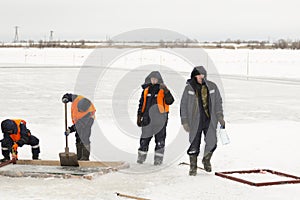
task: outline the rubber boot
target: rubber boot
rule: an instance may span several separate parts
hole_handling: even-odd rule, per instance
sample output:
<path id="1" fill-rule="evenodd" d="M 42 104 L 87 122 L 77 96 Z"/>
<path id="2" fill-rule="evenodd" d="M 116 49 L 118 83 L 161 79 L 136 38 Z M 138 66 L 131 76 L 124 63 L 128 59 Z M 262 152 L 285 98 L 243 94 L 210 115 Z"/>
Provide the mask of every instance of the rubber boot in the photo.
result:
<path id="1" fill-rule="evenodd" d="M 90 151 L 90 145 L 89 144 L 87 145 L 81 145 L 83 146 L 82 149 L 82 156 L 80 160 L 89 161 Z"/>
<path id="2" fill-rule="evenodd" d="M 76 143 L 77 156 L 77 160 L 81 160 L 81 159 L 83 155 L 82 156 L 83 152 L 83 144 L 81 143 Z"/>
<path id="3" fill-rule="evenodd" d="M 211 152 L 208 153 L 203 157 L 202 162 L 204 166 L 205 171 L 210 172 L 212 171 L 212 167 L 210 161 L 213 153 Z"/>
<path id="4" fill-rule="evenodd" d="M 39 146 L 34 146 L 36 147 L 32 147 L 32 159 L 34 160 L 38 160 L 39 158 L 40 149 Z"/>
<path id="5" fill-rule="evenodd" d="M 164 154 L 159 153 L 155 152 L 154 159 L 154 165 L 161 165 L 163 162 L 163 158 Z"/>
<path id="6" fill-rule="evenodd" d="M 137 163 L 142 164 L 143 164 L 146 159 L 147 155 L 147 152 L 145 151 L 140 151 L 139 149 L 138 154 Z"/>
<path id="7" fill-rule="evenodd" d="M 192 176 L 196 176 L 197 172 L 197 156 L 195 155 L 190 155 L 190 166 L 189 175 Z"/>
<path id="8" fill-rule="evenodd" d="M 4 162 L 10 160 L 9 151 L 7 150 L 2 150 L 2 155 L 3 153 L 4 158 L 0 160 L 0 162 Z"/>

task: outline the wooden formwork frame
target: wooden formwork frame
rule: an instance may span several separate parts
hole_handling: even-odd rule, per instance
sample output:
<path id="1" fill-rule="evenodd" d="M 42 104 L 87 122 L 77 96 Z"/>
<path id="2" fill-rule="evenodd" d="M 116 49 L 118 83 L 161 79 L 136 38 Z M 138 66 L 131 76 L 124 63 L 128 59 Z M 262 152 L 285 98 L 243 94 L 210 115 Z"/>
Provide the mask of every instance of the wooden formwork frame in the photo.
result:
<path id="1" fill-rule="evenodd" d="M 2 171 L 0 174 L 12 177 L 28 177 L 26 176 L 34 177 L 49 178 L 47 177 L 69 178 L 82 178 L 86 179 L 91 180 L 96 176 L 106 174 L 110 172 L 117 171 L 121 169 L 129 168 L 129 164 L 125 162 L 121 161 L 110 162 L 104 161 L 78 161 L 79 165 L 79 167 L 88 168 L 97 168 L 101 167 L 102 169 L 98 171 L 80 175 L 76 174 L 69 173 L 67 170 L 66 173 L 51 173 L 47 172 L 43 173 L 33 172 L 20 172 L 13 174 L 10 173 L 10 171 Z M 14 164 L 25 165 L 33 165 L 56 166 L 60 166 L 60 161 L 56 160 L 20 160 L 14 161 L 16 160 L 11 160 L 3 163 L 1 163 L 0 167 L 8 165 L 12 163 Z"/>
<path id="2" fill-rule="evenodd" d="M 300 183 L 300 177 L 272 170 L 268 169 L 258 169 L 256 170 L 248 170 L 234 171 L 220 172 L 216 172 L 215 175 L 228 179 L 235 181 L 253 186 L 258 186 L 256 187 L 265 186 L 275 185 L 288 184 L 293 184 Z M 260 183 L 253 182 L 232 176 L 229 174 L 240 173 L 238 174 L 255 173 L 266 173 L 266 172 L 280 176 L 281 176 L 294 179 L 295 180 L 288 180 L 269 182 L 258 182 Z"/>

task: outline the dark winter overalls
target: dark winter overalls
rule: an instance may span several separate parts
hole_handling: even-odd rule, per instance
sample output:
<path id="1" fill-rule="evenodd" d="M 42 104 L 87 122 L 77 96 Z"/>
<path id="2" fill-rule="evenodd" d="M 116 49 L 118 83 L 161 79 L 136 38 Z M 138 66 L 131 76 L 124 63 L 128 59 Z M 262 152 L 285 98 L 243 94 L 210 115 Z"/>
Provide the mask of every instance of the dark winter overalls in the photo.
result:
<path id="1" fill-rule="evenodd" d="M 140 145 L 138 153 L 138 163 L 142 163 L 145 161 L 149 146 L 149 144 L 153 136 L 155 137 L 155 141 L 156 145 L 155 147 L 154 164 L 158 165 L 162 164 L 165 149 L 166 129 L 168 121 L 169 106 L 175 101 L 169 90 L 166 94 L 163 89 L 160 89 L 160 83 L 162 83 L 162 79 L 159 73 L 157 71 L 156 74 L 152 73 L 152 75 L 159 80 L 158 84 L 152 85 L 147 83 L 142 86 L 144 90 L 143 90 L 139 105 L 138 114 L 142 116 L 142 132 L 140 140 Z"/>
<path id="2" fill-rule="evenodd" d="M 12 120 L 9 119 L 5 120 L 1 123 L 2 132 L 4 133 L 4 137 L 2 141 L 1 148 L 2 146 L 2 156 L 3 154 L 5 160 L 9 160 L 10 158 L 10 152 L 12 152 L 12 148 L 15 143 L 16 143 L 18 147 L 22 147 L 24 144 L 29 145 L 31 145 L 32 149 L 32 159 L 38 159 L 40 151 L 39 144 L 39 139 L 32 135 L 31 134 L 29 129 L 27 129 L 25 120 L 17 119 Z"/>
<path id="3" fill-rule="evenodd" d="M 78 95 L 73 95 L 71 111 L 72 116 L 72 120 L 74 124 L 70 128 L 71 132 L 72 132 L 76 131 L 75 135 L 76 139 L 76 143 L 77 155 L 78 160 L 89 160 L 90 152 L 90 144 L 91 128 L 93 124 L 95 116 L 95 112 L 96 110 L 94 106 L 89 100 L 82 96 Z"/>
<path id="4" fill-rule="evenodd" d="M 222 99 L 218 88 L 216 84 L 210 81 L 206 80 L 206 70 L 201 66 L 194 68 L 191 74 L 191 79 L 188 80 L 184 91 L 182 96 L 180 108 L 181 121 L 182 125 L 188 127 L 190 146 L 187 152 L 190 157 L 191 167 L 190 175 L 195 175 L 197 167 L 197 157 L 199 154 L 201 138 L 202 132 L 205 137 L 204 139 L 206 144 L 204 151 L 204 156 L 202 162 L 206 171 L 211 171 L 210 159 L 213 153 L 217 147 L 217 137 L 216 135 L 217 123 L 223 120 L 223 116 Z M 203 83 L 201 84 L 198 83 L 195 76 L 200 74 L 204 75 Z"/>
<path id="5" fill-rule="evenodd" d="M 191 132 L 189 135 L 190 146 L 188 150 L 187 151 L 188 155 L 194 155 L 198 156 L 200 151 L 200 147 L 202 132 L 206 138 L 207 136 L 210 123 L 209 98 L 210 100 L 209 96 L 208 89 L 205 83 L 201 84 L 196 83 L 196 81 L 192 81 L 192 86 L 195 92 L 198 102 L 198 103 L 194 105 L 196 106 L 195 111 L 197 114 L 200 114 L 200 117 L 198 127 L 196 132 Z M 216 149 L 217 145 L 215 140 L 209 139 L 211 140 L 205 140 L 209 143 L 206 145 L 213 144 L 212 148 L 206 150 L 205 154 L 212 152 Z M 216 131 L 210 130 L 210 134 L 215 132 Z M 196 110 L 197 110 L 199 111 L 197 113 Z"/>

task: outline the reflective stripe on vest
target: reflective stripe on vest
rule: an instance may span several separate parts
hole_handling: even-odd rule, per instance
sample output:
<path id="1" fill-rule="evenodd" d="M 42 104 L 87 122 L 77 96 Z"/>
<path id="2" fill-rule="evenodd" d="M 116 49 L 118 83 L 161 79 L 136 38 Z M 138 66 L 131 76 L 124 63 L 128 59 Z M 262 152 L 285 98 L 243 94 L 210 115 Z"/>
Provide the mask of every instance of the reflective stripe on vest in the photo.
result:
<path id="1" fill-rule="evenodd" d="M 91 103 L 90 107 L 86 110 L 88 111 L 82 112 L 78 111 L 78 104 L 81 99 L 86 98 L 84 97 L 79 95 L 74 99 L 76 100 L 73 100 L 71 108 L 71 115 L 73 123 L 76 124 L 78 120 L 79 120 L 89 113 L 91 113 L 91 117 L 94 118 L 95 118 L 94 113 L 95 115 L 96 110 L 93 104 Z"/>
<path id="2" fill-rule="evenodd" d="M 157 105 L 159 109 L 160 113 L 170 112 L 169 111 L 169 104 L 168 106 L 165 102 L 164 95 L 164 90 L 160 89 L 158 93 L 156 99 L 157 97 Z M 147 96 L 149 91 L 149 87 L 147 87 L 144 91 L 144 100 L 142 108 L 142 113 L 144 113 L 146 106 Z"/>
<path id="3" fill-rule="evenodd" d="M 21 131 L 20 126 L 22 122 L 25 126 L 26 125 L 26 121 L 19 119 L 12 119 L 17 126 L 17 133 L 15 134 L 10 134 L 11 139 L 15 142 L 19 141 L 21 138 Z"/>

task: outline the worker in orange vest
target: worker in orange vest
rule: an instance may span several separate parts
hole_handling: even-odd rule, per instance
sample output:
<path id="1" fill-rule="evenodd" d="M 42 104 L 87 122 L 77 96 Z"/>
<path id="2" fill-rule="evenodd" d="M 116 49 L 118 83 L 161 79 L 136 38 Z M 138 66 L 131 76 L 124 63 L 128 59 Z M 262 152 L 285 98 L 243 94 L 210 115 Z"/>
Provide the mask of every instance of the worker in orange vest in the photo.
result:
<path id="1" fill-rule="evenodd" d="M 65 135 L 69 135 L 70 133 L 75 132 L 76 141 L 77 157 L 78 160 L 89 160 L 90 152 L 90 144 L 91 128 L 94 122 L 96 109 L 95 108 L 91 101 L 83 96 L 69 93 L 65 93 L 62 98 L 62 102 L 65 103 L 72 102 L 71 109 L 71 114 L 73 125 L 66 130 Z"/>
<path id="2" fill-rule="evenodd" d="M 137 125 L 142 128 L 142 133 L 140 139 L 140 146 L 138 150 L 138 156 L 137 163 L 142 164 L 146 160 L 149 144 L 153 136 L 155 137 L 155 144 L 154 165 L 162 165 L 165 147 L 166 129 L 168 120 L 169 106 L 175 101 L 170 91 L 163 82 L 161 75 L 158 71 L 153 71 L 146 77 L 145 82 L 142 86 L 143 90 L 139 103 L 137 118 Z"/>
<path id="3" fill-rule="evenodd" d="M 18 147 L 22 147 L 24 144 L 31 145 L 32 149 L 32 159 L 38 159 L 39 157 L 40 150 L 39 145 L 39 139 L 32 135 L 29 129 L 27 129 L 26 125 L 26 121 L 25 121 L 21 119 L 7 119 L 1 122 L 1 129 L 4 135 L 1 146 L 2 148 L 2 155 L 5 157 L 0 161 L 3 162 L 9 160 L 10 160 L 10 154 L 11 152 L 14 159 L 18 159 L 18 150 L 17 152 Z"/>

